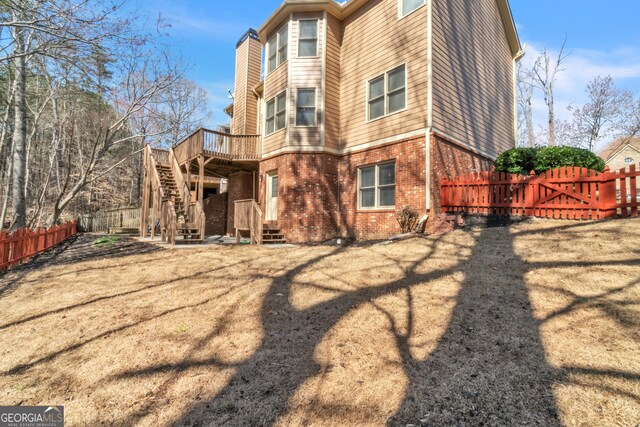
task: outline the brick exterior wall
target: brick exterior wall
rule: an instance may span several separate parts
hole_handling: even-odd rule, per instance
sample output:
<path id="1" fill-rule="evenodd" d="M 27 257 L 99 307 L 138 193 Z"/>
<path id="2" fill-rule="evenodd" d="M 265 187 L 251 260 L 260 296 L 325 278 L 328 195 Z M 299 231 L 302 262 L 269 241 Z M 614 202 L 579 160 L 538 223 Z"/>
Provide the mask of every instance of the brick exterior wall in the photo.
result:
<path id="1" fill-rule="evenodd" d="M 426 210 L 426 178 L 425 137 L 419 137 L 364 151 L 343 156 L 340 160 L 340 174 L 341 232 L 342 236 L 365 240 L 385 238 L 402 232 L 396 220 L 396 210 L 406 205 L 415 207 L 422 215 Z M 395 159 L 396 169 L 396 208 L 388 210 L 358 210 L 358 168 Z"/>
<path id="2" fill-rule="evenodd" d="M 441 181 L 443 177 L 450 178 L 475 172 L 490 170 L 493 168 L 493 161 L 485 157 L 465 149 L 459 145 L 451 142 L 435 134 L 432 134 L 430 147 L 431 163 L 431 202 L 432 212 L 437 215 L 441 210 Z"/>
<path id="3" fill-rule="evenodd" d="M 226 225 L 227 223 L 227 193 L 223 193 L 207 198 L 203 201 L 203 206 L 206 219 L 205 232 L 206 235 L 225 235 L 227 231 Z"/>
<path id="4" fill-rule="evenodd" d="M 340 236 L 362 240 L 381 239 L 400 233 L 400 228 L 396 220 L 396 210 L 404 206 L 413 206 L 423 215 L 426 211 L 426 137 L 415 137 L 341 156 L 324 153 L 286 153 L 261 161 L 257 181 L 258 201 L 266 216 L 266 198 L 267 174 L 278 172 L 278 226 L 289 241 L 294 243 L 319 242 Z M 470 151 L 437 135 L 430 135 L 432 216 L 440 212 L 440 184 L 442 177 L 451 177 L 492 168 L 492 160 Z M 394 160 L 396 167 L 396 208 L 383 210 L 358 210 L 358 168 Z M 253 190 L 252 175 L 249 171 L 230 175 L 228 187 L 227 232 L 233 234 L 233 204 L 235 200 L 251 199 Z"/>
<path id="5" fill-rule="evenodd" d="M 229 175 L 227 187 L 228 200 L 227 215 L 227 234 L 235 236 L 234 223 L 235 201 L 242 200 L 252 199 L 254 190 L 253 181 L 253 172 L 240 171 Z"/>
<path id="6" fill-rule="evenodd" d="M 337 192 L 338 184 L 338 164 L 337 157 L 329 154 L 298 153 L 294 154 L 283 154 L 260 162 L 259 185 L 260 190 L 259 203 L 266 215 L 266 198 L 267 174 L 277 171 L 278 175 L 278 226 L 282 231 L 289 242 L 321 242 L 337 236 L 337 227 L 336 214 L 338 210 Z"/>

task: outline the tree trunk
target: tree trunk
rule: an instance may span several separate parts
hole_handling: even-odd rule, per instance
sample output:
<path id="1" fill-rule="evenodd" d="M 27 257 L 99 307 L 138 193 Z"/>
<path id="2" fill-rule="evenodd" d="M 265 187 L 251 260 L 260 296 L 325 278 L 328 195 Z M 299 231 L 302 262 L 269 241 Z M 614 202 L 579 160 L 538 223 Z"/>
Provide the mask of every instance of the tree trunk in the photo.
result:
<path id="1" fill-rule="evenodd" d="M 4 195 L 2 203 L 2 209 L 0 213 L 0 230 L 4 229 L 4 224 L 5 224 L 8 206 L 8 202 L 10 197 L 10 191 L 12 175 L 13 153 L 12 149 L 11 155 L 8 160 L 7 166 L 7 170 L 6 181 L 3 190 Z"/>
<path id="2" fill-rule="evenodd" d="M 556 146 L 555 124 L 554 101 L 554 96 L 553 92 L 550 88 L 549 91 L 547 103 L 549 112 L 549 142 L 550 146 Z"/>
<path id="3" fill-rule="evenodd" d="M 26 226 L 26 196 L 25 189 L 26 155 L 27 122 L 26 101 L 26 79 L 27 75 L 26 56 L 18 56 L 15 60 L 15 70 L 16 76 L 15 80 L 14 101 L 15 109 L 14 120 L 15 120 L 13 140 L 12 191 L 13 229 L 22 228 Z M 15 31 L 16 52 L 21 53 L 24 51 L 24 42 L 22 29 L 17 28 Z"/>
<path id="4" fill-rule="evenodd" d="M 524 110 L 526 126 L 527 128 L 527 134 L 529 147 L 535 147 L 535 139 L 532 115 L 532 109 L 531 98 L 527 99 L 527 104 Z"/>

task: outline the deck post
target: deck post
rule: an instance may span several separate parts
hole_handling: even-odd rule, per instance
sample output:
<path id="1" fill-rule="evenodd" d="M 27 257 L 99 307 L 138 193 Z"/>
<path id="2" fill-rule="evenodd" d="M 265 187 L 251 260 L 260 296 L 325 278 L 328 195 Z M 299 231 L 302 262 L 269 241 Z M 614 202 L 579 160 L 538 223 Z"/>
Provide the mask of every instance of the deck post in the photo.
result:
<path id="1" fill-rule="evenodd" d="M 149 192 L 150 178 L 148 169 L 149 165 L 148 158 L 148 147 L 144 150 L 143 163 L 143 171 L 144 171 L 141 209 L 140 230 L 140 235 L 143 239 L 147 237 L 148 216 L 149 206 Z"/>
<path id="2" fill-rule="evenodd" d="M 199 202 L 202 209 L 203 207 L 203 195 L 204 173 L 204 157 L 201 153 L 200 155 L 198 155 L 199 176 L 198 195 L 198 204 Z"/>
<path id="3" fill-rule="evenodd" d="M 191 198 L 192 179 L 191 172 L 191 162 L 190 160 L 187 164 L 186 169 L 187 167 L 187 183 L 189 190 L 189 194 L 187 195 Z M 191 199 L 188 201 L 191 202 Z"/>
<path id="4" fill-rule="evenodd" d="M 154 240 L 155 236 L 155 230 L 156 212 L 157 206 L 156 193 L 157 192 L 152 190 L 152 204 L 151 213 L 152 211 L 151 218 L 151 240 Z"/>

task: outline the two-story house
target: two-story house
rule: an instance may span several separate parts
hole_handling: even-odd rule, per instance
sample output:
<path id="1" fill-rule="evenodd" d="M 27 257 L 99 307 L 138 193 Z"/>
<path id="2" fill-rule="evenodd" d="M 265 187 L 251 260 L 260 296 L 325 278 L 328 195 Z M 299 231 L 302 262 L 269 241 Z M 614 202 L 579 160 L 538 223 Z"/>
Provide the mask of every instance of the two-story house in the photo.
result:
<path id="1" fill-rule="evenodd" d="M 229 161 L 237 167 L 205 170 L 228 178 L 227 228 L 232 231 L 234 201 L 249 198 L 257 199 L 266 223 L 277 226 L 290 242 L 321 241 L 340 236 L 366 239 L 387 237 L 399 232 L 395 210 L 408 204 L 423 212 L 438 211 L 440 178 L 490 169 L 497 154 L 516 145 L 515 63 L 523 54 L 507 0 L 351 0 L 341 4 L 331 0 L 285 0 L 257 30 L 250 30 L 238 41 L 236 59 L 235 100 L 226 110 L 232 117 L 232 135 L 257 135 L 252 162 Z"/>

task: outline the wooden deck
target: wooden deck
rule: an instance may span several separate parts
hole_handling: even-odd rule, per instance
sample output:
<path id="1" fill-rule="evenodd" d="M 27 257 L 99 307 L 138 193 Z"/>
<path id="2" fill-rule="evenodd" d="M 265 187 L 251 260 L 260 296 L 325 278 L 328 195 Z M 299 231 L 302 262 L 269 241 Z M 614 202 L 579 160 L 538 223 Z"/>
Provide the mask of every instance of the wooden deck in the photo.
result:
<path id="1" fill-rule="evenodd" d="M 228 177 L 231 173 L 239 171 L 253 171 L 258 170 L 258 162 L 260 158 L 260 135 L 233 135 L 202 128 L 190 135 L 173 148 L 178 163 L 190 173 L 199 173 L 202 167 L 205 176 Z"/>

